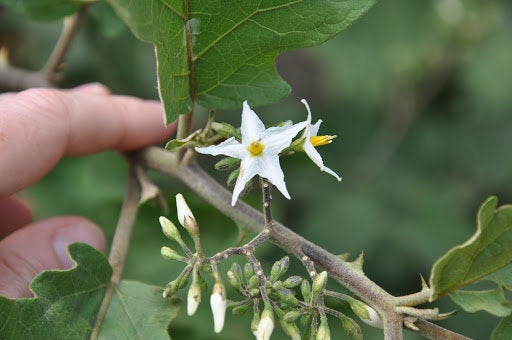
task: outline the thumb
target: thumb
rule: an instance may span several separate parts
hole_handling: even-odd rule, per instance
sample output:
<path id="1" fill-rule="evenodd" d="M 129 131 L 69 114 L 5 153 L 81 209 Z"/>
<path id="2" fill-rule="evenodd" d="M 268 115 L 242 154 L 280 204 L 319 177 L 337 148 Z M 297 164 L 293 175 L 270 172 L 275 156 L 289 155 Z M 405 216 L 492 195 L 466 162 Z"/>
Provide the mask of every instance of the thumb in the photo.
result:
<path id="1" fill-rule="evenodd" d="M 39 272 L 48 269 L 66 269 L 72 267 L 72 262 L 67 251 L 67 247 L 70 243 L 77 242 L 87 243 L 101 251 L 105 250 L 105 238 L 100 228 L 90 221 L 80 217 L 70 216 L 63 216 L 40 221 L 28 225 L 16 231 L 0 241 L 0 295 L 11 298 L 28 297 L 33 296 L 28 287 L 30 282 Z"/>

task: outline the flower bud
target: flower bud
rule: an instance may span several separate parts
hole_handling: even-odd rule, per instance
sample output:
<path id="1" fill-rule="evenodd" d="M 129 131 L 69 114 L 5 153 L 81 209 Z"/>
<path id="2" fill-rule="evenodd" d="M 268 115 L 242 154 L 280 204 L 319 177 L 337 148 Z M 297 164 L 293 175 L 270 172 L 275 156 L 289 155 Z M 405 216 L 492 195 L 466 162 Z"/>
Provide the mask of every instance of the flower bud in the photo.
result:
<path id="1" fill-rule="evenodd" d="M 271 270 L 271 278 L 270 278 L 272 282 L 278 279 L 283 274 L 288 270 L 289 264 L 289 258 L 290 257 L 286 256 L 279 261 L 274 263 L 274 264 Z"/>
<path id="2" fill-rule="evenodd" d="M 252 300 L 248 300 L 251 302 L 240 305 L 237 306 L 232 309 L 232 314 L 238 316 L 244 315 L 252 306 Z"/>
<path id="3" fill-rule="evenodd" d="M 294 288 L 301 284 L 302 280 L 303 280 L 302 277 L 298 276 L 292 276 L 288 278 L 283 282 L 283 287 L 288 288 Z"/>
<path id="4" fill-rule="evenodd" d="M 234 137 L 238 140 L 240 141 L 241 139 L 241 135 L 239 131 L 233 126 L 227 123 L 223 123 L 213 122 L 212 124 L 212 128 L 219 134 L 223 137 L 226 138 Z"/>
<path id="5" fill-rule="evenodd" d="M 291 306 L 297 306 L 299 303 L 298 299 L 293 295 L 292 291 L 291 291 L 287 289 L 283 288 L 278 290 L 277 289 L 276 293 L 280 301 L 287 304 Z"/>
<path id="6" fill-rule="evenodd" d="M 181 225 L 192 235 L 198 234 L 199 230 L 196 220 L 190 209 L 187 204 L 182 194 L 176 194 L 176 202 L 178 219 Z"/>
<path id="7" fill-rule="evenodd" d="M 201 300 L 201 289 L 199 283 L 195 282 L 193 282 L 190 287 L 188 292 L 187 301 L 187 313 L 189 316 L 194 315 L 198 307 Z"/>
<path id="8" fill-rule="evenodd" d="M 289 312 L 288 312 L 283 316 L 283 320 L 288 323 L 290 323 L 294 322 L 301 316 L 301 312 L 298 310 L 293 310 Z"/>
<path id="9" fill-rule="evenodd" d="M 244 264 L 244 275 L 246 280 L 249 281 L 254 274 L 254 270 L 252 264 L 248 262 Z"/>
<path id="10" fill-rule="evenodd" d="M 270 306 L 265 306 L 265 308 L 262 313 L 260 322 L 259 323 L 256 332 L 256 336 L 257 340 L 269 340 L 274 328 L 274 319 L 273 312 Z"/>
<path id="11" fill-rule="evenodd" d="M 217 281 L 213 287 L 212 292 L 210 299 L 211 308 L 213 316 L 214 322 L 214 331 L 219 334 L 223 329 L 226 311 L 227 305 L 225 289 L 223 285 L 220 281 Z"/>
<path id="12" fill-rule="evenodd" d="M 184 243 L 178 230 L 172 221 L 163 216 L 160 216 L 159 221 L 161 225 L 164 235 L 170 239 L 174 240 L 180 244 L 181 245 Z"/>
<path id="13" fill-rule="evenodd" d="M 313 281 L 312 289 L 313 297 L 317 296 L 322 292 L 326 285 L 327 281 L 328 275 L 326 271 L 324 271 L 315 276 L 315 277 Z"/>
<path id="14" fill-rule="evenodd" d="M 225 170 L 230 170 L 240 165 L 240 159 L 231 157 L 227 157 L 225 158 L 224 158 L 215 164 L 215 169 L 218 170 L 224 171 Z"/>
<path id="15" fill-rule="evenodd" d="M 161 249 L 161 255 L 166 259 L 171 260 L 175 260 L 182 261 L 186 262 L 186 258 L 175 251 L 169 247 L 163 246 Z"/>
<path id="16" fill-rule="evenodd" d="M 168 283 L 164 289 L 163 293 L 163 297 L 165 298 L 172 297 L 180 287 L 181 280 L 177 279 Z"/>
<path id="17" fill-rule="evenodd" d="M 383 328 L 383 322 L 381 316 L 371 307 L 364 303 L 356 299 L 352 299 L 348 301 L 351 308 L 356 315 L 365 323 L 373 327 L 378 328 Z"/>
<path id="18" fill-rule="evenodd" d="M 287 322 L 281 319 L 280 324 L 283 330 L 286 334 L 291 340 L 301 340 L 301 337 L 300 332 L 297 326 L 293 323 Z"/>
<path id="19" fill-rule="evenodd" d="M 239 291 L 241 290 L 241 283 L 240 279 L 232 270 L 228 270 L 226 274 L 228 279 L 229 284 L 236 290 Z"/>
<path id="20" fill-rule="evenodd" d="M 311 299 L 311 285 L 310 285 L 308 280 L 303 280 L 301 284 L 301 293 L 305 302 L 309 302 Z"/>
<path id="21" fill-rule="evenodd" d="M 316 340 L 330 340 L 330 332 L 329 327 L 327 322 L 327 318 L 324 316 L 325 317 L 321 317 L 321 323 L 316 335 Z"/>
<path id="22" fill-rule="evenodd" d="M 342 314 L 340 316 L 344 330 L 351 338 L 356 339 L 363 339 L 362 332 L 359 325 L 352 319 Z"/>

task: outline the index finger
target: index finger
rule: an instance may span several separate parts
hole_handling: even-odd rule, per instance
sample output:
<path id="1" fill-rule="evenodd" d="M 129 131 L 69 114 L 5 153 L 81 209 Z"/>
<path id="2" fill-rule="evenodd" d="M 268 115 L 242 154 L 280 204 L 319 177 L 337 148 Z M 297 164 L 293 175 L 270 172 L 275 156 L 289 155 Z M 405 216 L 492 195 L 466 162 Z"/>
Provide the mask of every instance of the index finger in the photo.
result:
<path id="1" fill-rule="evenodd" d="M 75 156 L 91 154 L 110 149 L 125 151 L 136 149 L 162 141 L 167 136 L 174 130 L 174 125 L 165 128 L 162 117 L 162 107 L 159 102 L 143 100 L 126 96 L 110 95 L 105 87 L 93 91 L 41 89 L 31 89 L 16 94 L 0 95 L 0 197 L 6 197 L 34 183 L 42 177 L 64 156 Z"/>

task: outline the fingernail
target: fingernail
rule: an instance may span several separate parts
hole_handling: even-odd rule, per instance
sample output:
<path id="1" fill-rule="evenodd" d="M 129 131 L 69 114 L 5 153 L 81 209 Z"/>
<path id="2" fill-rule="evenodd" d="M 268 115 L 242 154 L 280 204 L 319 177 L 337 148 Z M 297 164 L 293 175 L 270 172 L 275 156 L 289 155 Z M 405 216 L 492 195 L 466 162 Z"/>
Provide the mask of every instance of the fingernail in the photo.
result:
<path id="1" fill-rule="evenodd" d="M 96 245 L 98 237 L 95 232 L 96 226 L 89 222 L 80 221 L 75 224 L 68 225 L 61 228 L 54 234 L 53 243 L 54 250 L 61 264 L 64 269 L 70 268 L 74 265 L 71 259 L 67 249 L 70 243 L 79 242 Z"/>
<path id="2" fill-rule="evenodd" d="M 89 83 L 78 86 L 72 89 L 73 91 L 77 92 L 95 94 L 109 94 L 111 93 L 109 88 L 102 84 L 97 82 L 93 82 L 95 83 Z"/>

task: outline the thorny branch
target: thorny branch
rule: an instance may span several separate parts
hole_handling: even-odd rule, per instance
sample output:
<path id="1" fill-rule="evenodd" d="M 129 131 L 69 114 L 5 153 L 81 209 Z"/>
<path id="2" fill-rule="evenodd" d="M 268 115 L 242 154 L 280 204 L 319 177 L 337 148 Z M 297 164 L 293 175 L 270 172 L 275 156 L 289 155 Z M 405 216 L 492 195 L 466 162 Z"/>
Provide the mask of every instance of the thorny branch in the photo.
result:
<path id="1" fill-rule="evenodd" d="M 300 259 L 306 256 L 316 265 L 328 271 L 330 277 L 334 279 L 359 297 L 379 312 L 383 319 L 384 327 L 384 334 L 386 339 L 402 339 L 403 320 L 404 316 L 396 311 L 396 306 L 401 302 L 400 298 L 391 295 L 364 275 L 364 273 L 351 267 L 337 256 L 310 242 L 281 224 L 274 221 L 272 230 L 270 230 L 270 240 L 284 250 Z M 220 211 L 238 223 L 245 226 L 253 232 L 261 232 L 265 225 L 265 216 L 239 200 L 234 209 L 230 205 L 231 193 L 213 179 L 196 164 L 180 165 L 174 156 L 160 148 L 150 147 L 139 152 L 137 156 L 139 161 L 143 166 L 180 179 L 201 197 L 210 203 Z M 427 337 L 435 339 L 446 339 L 448 334 L 450 339 L 468 339 L 463 336 L 426 321 L 420 319 L 414 323 L 419 326 L 414 331 Z"/>

